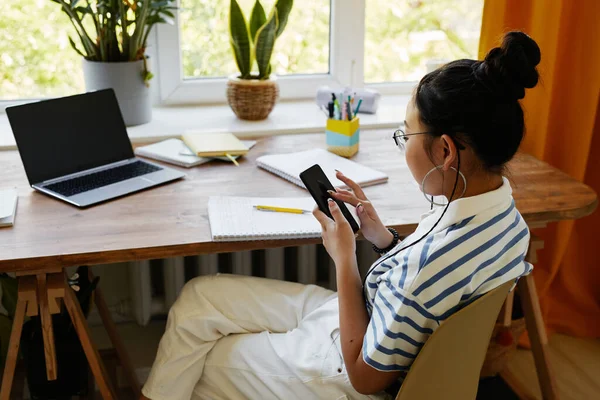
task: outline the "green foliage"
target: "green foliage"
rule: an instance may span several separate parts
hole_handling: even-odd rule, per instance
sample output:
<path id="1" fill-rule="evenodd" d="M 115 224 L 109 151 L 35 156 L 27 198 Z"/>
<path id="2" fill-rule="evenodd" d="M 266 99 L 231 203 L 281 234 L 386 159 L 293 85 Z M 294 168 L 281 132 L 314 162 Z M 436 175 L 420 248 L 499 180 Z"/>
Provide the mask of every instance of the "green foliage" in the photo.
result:
<path id="1" fill-rule="evenodd" d="M 410 1 L 368 0 L 366 9 L 365 46 L 365 78 L 367 82 L 416 81 L 426 72 L 426 61 L 433 59 L 475 58 L 477 52 L 483 0 L 430 0 Z M 84 90 L 81 56 L 70 47 L 69 36 L 82 46 L 75 30 L 58 5 L 48 0 L 0 0 L 0 99 L 49 97 L 73 94 Z M 180 0 L 179 19 L 183 74 L 185 79 L 227 76 L 238 69 L 229 42 L 229 0 Z M 271 60 L 272 71 L 280 75 L 293 74 L 325 74 L 329 72 L 330 0 L 302 0 L 291 10 L 284 35 L 277 39 Z M 245 15 L 250 16 L 256 0 L 237 0 Z M 269 11 L 275 6 L 277 0 L 261 0 L 261 4 Z M 92 21 L 88 16 L 83 22 L 88 32 L 96 32 Z M 85 6 L 85 1 L 81 0 L 77 6 Z"/>
<path id="2" fill-rule="evenodd" d="M 279 24 L 278 21 L 278 13 L 277 9 L 273 9 L 272 13 L 268 21 L 258 30 L 255 40 L 255 47 L 256 59 L 259 70 L 259 79 L 267 79 L 271 71 L 270 62 L 274 47 Z"/>
<path id="3" fill-rule="evenodd" d="M 277 37 L 282 33 L 293 6 L 293 0 L 277 0 L 267 21 L 261 1 L 256 0 L 252 11 L 249 26 L 246 20 L 237 0 L 230 0 L 230 42 L 239 71 L 241 79 L 268 79 L 272 71 L 271 60 Z M 256 59 L 259 71 L 257 76 L 251 75 L 254 59 Z"/>
<path id="4" fill-rule="evenodd" d="M 267 22 L 265 11 L 260 1 L 256 1 L 254 6 L 252 10 L 250 21 L 250 39 L 254 42 L 256 35 L 257 31 Z"/>
<path id="5" fill-rule="evenodd" d="M 236 62 L 241 75 L 239 76 L 243 79 L 249 79 L 251 71 L 252 61 L 252 52 L 248 28 L 244 15 L 236 0 L 231 0 L 230 11 L 230 41 Z"/>
<path id="6" fill-rule="evenodd" d="M 154 25 L 158 23 L 173 23 L 174 15 L 171 11 L 176 9 L 174 0 L 86 0 L 86 6 L 80 6 L 80 0 L 49 0 L 60 5 L 62 11 L 67 15 L 75 30 L 80 40 L 81 48 L 69 37 L 70 44 L 76 51 L 90 61 L 117 62 L 140 60 L 144 58 L 148 35 Z M 91 30 L 85 23 L 89 21 L 93 24 Z"/>
<path id="7" fill-rule="evenodd" d="M 293 0 L 278 0 L 275 5 L 278 15 L 278 20 L 277 37 L 279 37 L 283 32 L 287 24 L 288 18 L 291 11 L 293 7 Z"/>
<path id="8" fill-rule="evenodd" d="M 0 71 L 0 99 L 45 97 L 65 95 L 81 92 L 84 88 L 84 83 L 80 56 L 70 48 L 68 36 L 75 37 L 74 29 L 55 4 L 45 0 L 0 1 Z"/>
<path id="9" fill-rule="evenodd" d="M 477 58 L 483 4 L 483 0 L 435 0 L 397 1 L 369 0 L 366 10 L 365 67 L 365 78 L 366 82 L 417 81 L 427 72 L 426 65 L 429 60 L 451 60 L 461 58 Z"/>
<path id="10" fill-rule="evenodd" d="M 60 5 L 61 9 L 68 17 L 80 40 L 81 48 L 79 48 L 73 39 L 69 35 L 69 43 L 74 50 L 86 59 L 91 61 L 114 62 L 137 61 L 145 58 L 145 52 L 148 36 L 153 26 L 158 23 L 173 23 L 175 5 L 175 0 L 86 0 L 86 6 L 80 6 L 80 0 L 49 0 Z M 152 76 L 144 62 L 143 78 L 147 82 Z M 87 29 L 86 24 L 90 19 L 93 29 Z M 94 32 L 93 36 L 89 31 Z"/>

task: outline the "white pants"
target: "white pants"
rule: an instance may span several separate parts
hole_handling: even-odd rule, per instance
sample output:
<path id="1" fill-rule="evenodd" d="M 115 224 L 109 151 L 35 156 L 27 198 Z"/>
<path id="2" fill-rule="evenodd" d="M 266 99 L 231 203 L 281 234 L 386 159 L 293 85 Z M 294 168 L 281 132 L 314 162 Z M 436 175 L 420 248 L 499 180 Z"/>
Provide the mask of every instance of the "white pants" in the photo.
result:
<path id="1" fill-rule="evenodd" d="M 199 277 L 187 283 L 170 311 L 165 333 L 162 338 L 150 376 L 143 389 L 144 395 L 153 400 L 208 399 L 385 399 L 386 395 L 364 396 L 354 390 L 346 373 L 339 343 L 339 318 L 337 293 L 317 286 L 245 276 L 219 274 L 215 276 Z"/>

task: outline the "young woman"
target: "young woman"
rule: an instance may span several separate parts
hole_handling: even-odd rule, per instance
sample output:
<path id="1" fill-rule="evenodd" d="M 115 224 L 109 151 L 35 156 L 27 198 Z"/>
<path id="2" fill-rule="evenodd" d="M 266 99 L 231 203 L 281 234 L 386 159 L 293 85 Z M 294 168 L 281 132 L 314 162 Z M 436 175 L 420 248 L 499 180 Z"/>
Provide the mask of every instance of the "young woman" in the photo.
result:
<path id="1" fill-rule="evenodd" d="M 336 176 L 353 190 L 332 192 L 332 196 L 356 207 L 363 234 L 383 256 L 373 264 L 363 283 L 357 265 L 354 234 L 334 201 L 329 202 L 333 220 L 318 210 L 313 211 L 322 226 L 323 243 L 336 265 L 337 293 L 315 286 L 243 276 L 221 275 L 196 278 L 188 283 L 172 308 L 151 374 L 142 392 L 151 400 L 200 399 L 384 399 L 392 395 L 385 393 L 401 380 L 430 334 L 453 313 L 495 287 L 529 273 L 532 267 L 524 261 L 530 231 L 515 207 L 508 180 L 503 177 L 505 164 L 514 156 L 524 135 L 524 117 L 518 100 L 539 81 L 536 66 L 540 61 L 540 49 L 530 37 L 518 31 L 506 34 L 501 47 L 491 50 L 484 61 L 457 60 L 423 77 L 406 111 L 405 127 L 394 132 L 393 141 L 405 153 L 407 165 L 428 200 L 432 201 L 432 211 L 424 215 L 416 231 L 400 242 L 397 234 L 383 225 L 361 188 L 341 173 Z"/>

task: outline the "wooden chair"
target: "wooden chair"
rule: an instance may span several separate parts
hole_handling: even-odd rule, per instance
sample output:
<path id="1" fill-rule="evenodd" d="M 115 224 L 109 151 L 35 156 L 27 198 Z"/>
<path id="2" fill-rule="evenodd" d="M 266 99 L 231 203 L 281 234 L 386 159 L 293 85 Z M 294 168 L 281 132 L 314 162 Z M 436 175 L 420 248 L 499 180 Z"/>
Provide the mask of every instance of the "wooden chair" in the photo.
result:
<path id="1" fill-rule="evenodd" d="M 426 342 L 413 364 L 397 395 L 396 400 L 426 400 L 440 398 L 448 400 L 467 400 L 476 398 L 481 368 L 484 360 L 496 319 L 510 289 L 515 282 L 510 281 L 491 291 L 476 301 L 456 313 L 446 320 L 431 336 Z"/>

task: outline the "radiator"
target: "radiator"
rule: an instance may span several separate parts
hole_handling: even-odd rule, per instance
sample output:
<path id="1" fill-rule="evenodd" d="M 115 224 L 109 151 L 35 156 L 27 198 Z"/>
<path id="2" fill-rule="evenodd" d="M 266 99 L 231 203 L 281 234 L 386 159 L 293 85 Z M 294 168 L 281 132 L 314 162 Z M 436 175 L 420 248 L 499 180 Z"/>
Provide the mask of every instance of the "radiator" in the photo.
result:
<path id="1" fill-rule="evenodd" d="M 129 266 L 130 277 L 131 305 L 130 311 L 135 321 L 145 327 L 153 316 L 164 316 L 175 301 L 181 289 L 187 281 L 197 276 L 215 274 L 219 272 L 258 276 L 307 284 L 315 284 L 335 290 L 335 266 L 323 246 L 319 244 L 295 247 L 225 253 L 132 262 Z M 377 258 L 368 241 L 358 241 L 357 246 L 357 257 L 362 276 Z"/>

